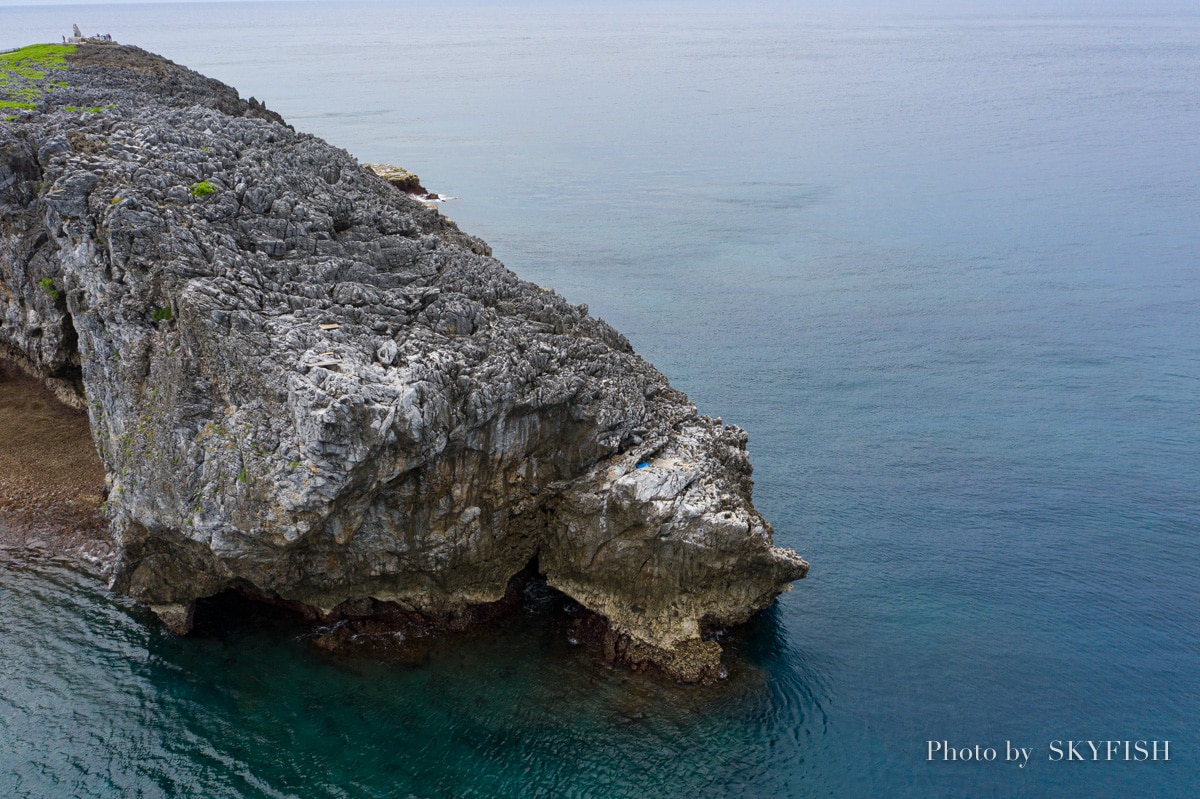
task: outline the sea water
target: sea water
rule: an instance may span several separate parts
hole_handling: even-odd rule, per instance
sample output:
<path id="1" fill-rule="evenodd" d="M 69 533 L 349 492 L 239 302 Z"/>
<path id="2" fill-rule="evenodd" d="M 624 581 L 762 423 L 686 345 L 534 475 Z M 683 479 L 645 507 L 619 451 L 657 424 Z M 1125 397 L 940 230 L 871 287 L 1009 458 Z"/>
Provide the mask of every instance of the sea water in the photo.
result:
<path id="1" fill-rule="evenodd" d="M 509 268 L 606 318 L 705 411 L 749 430 L 757 505 L 776 527 L 776 541 L 811 560 L 811 575 L 729 642 L 731 677 L 720 689 L 680 690 L 597 664 L 571 643 L 552 600 L 541 597 L 500 629 L 435 646 L 419 662 L 321 656 L 303 628 L 269 614 L 211 624 L 189 639 L 174 638 L 93 575 L 40 556 L 7 554 L 0 572 L 0 793 L 9 796 L 681 797 L 1186 796 L 1200 791 L 1200 541 L 1200 14 L 1187 4 L 871 4 L 472 2 L 430 3 L 256 3 L 0 8 L 0 47 L 56 40 L 74 24 L 152 50 L 228 83 L 365 161 L 390 161 L 416 171 L 430 190 L 458 197 L 441 210 L 490 243 Z M 1085 741 L 1170 741 L 1168 759 L 1136 761 L 1054 759 L 1052 746 Z M 1006 762 L 1010 746 L 1031 750 L 1028 763 Z"/>

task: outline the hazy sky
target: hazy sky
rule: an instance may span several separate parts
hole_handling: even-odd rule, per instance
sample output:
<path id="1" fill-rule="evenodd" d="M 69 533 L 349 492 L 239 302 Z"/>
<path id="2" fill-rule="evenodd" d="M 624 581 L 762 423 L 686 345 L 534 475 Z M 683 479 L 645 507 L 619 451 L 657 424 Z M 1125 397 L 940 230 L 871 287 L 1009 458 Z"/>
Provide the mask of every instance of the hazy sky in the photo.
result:
<path id="1" fill-rule="evenodd" d="M 1101 11 L 1176 10 L 1181 11 L 1195 9 L 1194 0 L 1022 0 L 999 4 L 991 0 L 913 0 L 799 0 L 799 4 L 838 6 L 862 6 L 903 8 L 914 6 L 924 6 L 950 8 L 985 8 L 990 6 L 999 10 L 1011 4 L 1034 9 L 1040 6 L 1066 10 L 1073 8 L 1092 12 Z M 109 4 L 235 2 L 243 0 L 72 0 L 68 2 L 61 0 L 0 0 L 0 6 L 67 6 Z M 294 2 L 297 0 L 251 0 L 255 2 Z M 575 0 L 575 2 L 606 2 L 609 0 Z M 682 5 L 687 5 L 688 0 L 677 0 Z M 510 0 L 494 0 L 499 4 Z"/>
<path id="2" fill-rule="evenodd" d="M 1197 0 L 1008 0 L 1000 4 L 995 0 L 790 0 L 793 4 L 848 10 L 861 9 L 932 12 L 996 13 L 1005 16 L 1023 13 L 1048 14 L 1077 12 L 1088 16 L 1103 15 L 1195 13 Z M 0 7 L 25 6 L 64 6 L 163 3 L 204 3 L 243 2 L 247 0 L 114 0 L 75 0 L 68 2 L 61 0 L 0 0 Z M 511 3 L 550 2 L 603 3 L 611 0 L 465 0 L 469 3 Z M 294 2 L 298 0 L 248 0 L 253 2 Z M 675 0 L 680 6 L 686 6 L 693 0 Z M 445 5 L 464 0 L 444 0 Z M 695 0 L 701 5 L 713 0 Z M 431 0 L 411 0 L 418 4 Z M 634 2 L 638 0 L 619 0 L 623 2 Z"/>
<path id="3" fill-rule="evenodd" d="M 166 3 L 228 2 L 233 2 L 238 0 L 114 0 L 74 0 L 68 3 L 61 0 L 0 0 L 0 6 L 72 6 L 106 4 L 104 5 L 151 3 L 159 4 Z M 280 2 L 289 0 L 253 0 L 257 2 Z"/>

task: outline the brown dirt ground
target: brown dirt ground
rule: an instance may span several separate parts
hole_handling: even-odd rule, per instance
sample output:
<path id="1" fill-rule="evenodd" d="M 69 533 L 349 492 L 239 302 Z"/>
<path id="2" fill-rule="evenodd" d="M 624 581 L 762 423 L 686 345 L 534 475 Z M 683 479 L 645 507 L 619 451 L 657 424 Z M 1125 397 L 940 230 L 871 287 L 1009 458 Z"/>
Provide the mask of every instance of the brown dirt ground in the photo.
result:
<path id="1" fill-rule="evenodd" d="M 91 437 L 87 414 L 65 406 L 36 380 L 28 376 L 11 363 L 0 361 L 0 549 L 31 549 L 83 559 L 105 565 L 113 556 L 113 544 L 102 510 L 105 494 L 105 472 Z"/>

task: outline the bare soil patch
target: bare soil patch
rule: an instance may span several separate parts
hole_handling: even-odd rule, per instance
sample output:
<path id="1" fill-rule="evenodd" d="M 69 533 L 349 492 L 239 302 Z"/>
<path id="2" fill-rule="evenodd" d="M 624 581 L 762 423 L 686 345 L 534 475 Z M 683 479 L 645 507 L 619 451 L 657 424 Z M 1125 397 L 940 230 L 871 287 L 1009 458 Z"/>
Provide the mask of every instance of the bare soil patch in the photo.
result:
<path id="1" fill-rule="evenodd" d="M 87 414 L 63 405 L 49 390 L 8 362 L 0 361 L 0 549 L 35 549 L 106 564 L 113 556 L 114 548 L 102 510 L 105 497 L 105 472 L 91 436 Z"/>

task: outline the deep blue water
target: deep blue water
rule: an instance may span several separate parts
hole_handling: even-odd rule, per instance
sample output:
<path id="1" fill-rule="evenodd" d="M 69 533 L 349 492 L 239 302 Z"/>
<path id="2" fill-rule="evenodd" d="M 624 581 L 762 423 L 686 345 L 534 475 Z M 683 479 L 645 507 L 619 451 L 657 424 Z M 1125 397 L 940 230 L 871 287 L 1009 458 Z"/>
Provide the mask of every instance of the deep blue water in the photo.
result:
<path id="1" fill-rule="evenodd" d="M 812 565 L 812 574 L 732 642 L 731 681 L 719 691 L 683 691 L 595 665 L 569 644 L 553 613 L 536 604 L 504 631 L 437 646 L 422 665 L 326 658 L 285 622 L 264 617 L 176 640 L 95 578 L 32 555 L 0 566 L 0 794 L 15 796 L 492 796 L 665 797 L 1188 796 L 1200 793 L 1200 164 L 1200 13 L 1185 7 L 1064 3 L 998 12 L 981 4 L 820 8 L 815 4 L 445 2 L 434 4 L 296 3 L 0 9 L 0 48 L 57 38 L 73 23 L 155 51 L 227 82 L 359 157 L 414 168 L 430 189 L 460 197 L 442 210 L 491 244 L 508 267 L 605 317 L 706 411 L 749 430 L 758 508 Z M 1052 740 L 1170 740 L 1167 762 L 1050 762 Z M 927 761 L 927 741 L 1034 748 L 1029 765 Z"/>

